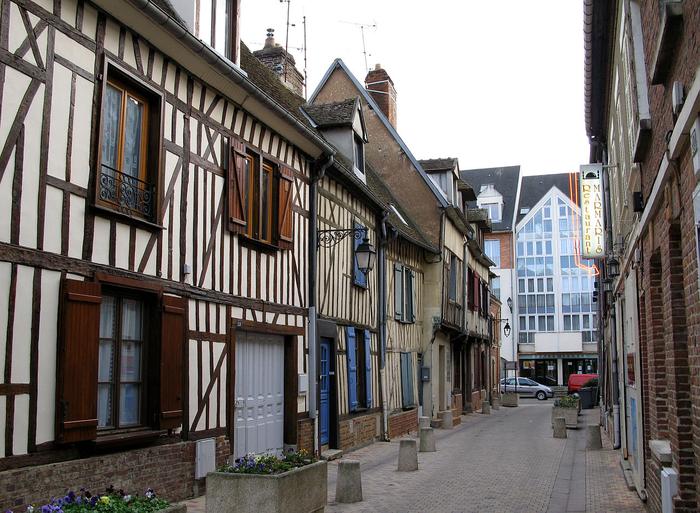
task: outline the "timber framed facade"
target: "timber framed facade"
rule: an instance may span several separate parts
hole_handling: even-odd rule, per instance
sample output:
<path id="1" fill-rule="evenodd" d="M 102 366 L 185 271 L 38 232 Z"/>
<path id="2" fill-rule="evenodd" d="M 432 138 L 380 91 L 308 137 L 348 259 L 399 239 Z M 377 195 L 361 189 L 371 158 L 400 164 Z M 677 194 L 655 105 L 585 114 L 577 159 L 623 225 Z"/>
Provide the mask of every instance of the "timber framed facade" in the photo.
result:
<path id="1" fill-rule="evenodd" d="M 103 3 L 78 0 L 3 0 L 0 4 L 0 203 L 5 210 L 0 217 L 0 362 L 3 374 L 0 390 L 0 471 L 0 491 L 11 480 L 26 481 L 32 465 L 60 461 L 66 468 L 91 470 L 92 455 L 130 446 L 153 444 L 182 463 L 169 482 L 152 483 L 173 500 L 192 495 L 194 440 L 215 437 L 219 464 L 231 453 L 281 449 L 285 446 L 313 447 L 305 396 L 298 393 L 298 374 L 306 373 L 307 271 L 310 168 L 314 157 L 329 149 L 287 115 L 270 98 L 243 109 L 244 88 L 255 91 L 257 86 L 243 79 L 211 85 L 201 80 L 201 69 L 190 69 L 168 54 L 174 36 L 127 2 L 118 14 L 105 11 Z M 240 443 L 251 405 L 240 392 L 246 385 L 246 369 L 235 361 L 247 350 L 255 363 L 255 351 L 274 351 L 282 365 L 276 368 L 279 417 L 267 439 Z M 57 475 L 52 489 L 18 489 L 2 496 L 1 507 L 34 502 L 81 483 L 67 483 Z M 267 210 L 256 213 L 241 204 L 245 177 L 258 181 L 250 194 L 267 194 Z M 152 476 L 146 468 L 135 473 L 133 485 L 138 489 Z M 109 478 L 99 474 L 85 479 L 99 489 L 110 485 Z M 243 47 L 243 67 L 257 65 Z M 194 63 L 190 49 L 180 52 L 181 60 Z M 243 170 L 240 153 L 251 157 L 251 166 Z M 148 39 L 134 31 L 154 26 Z M 178 22 L 177 13 L 165 11 L 171 22 Z M 126 125 L 140 121 L 141 131 Z"/>

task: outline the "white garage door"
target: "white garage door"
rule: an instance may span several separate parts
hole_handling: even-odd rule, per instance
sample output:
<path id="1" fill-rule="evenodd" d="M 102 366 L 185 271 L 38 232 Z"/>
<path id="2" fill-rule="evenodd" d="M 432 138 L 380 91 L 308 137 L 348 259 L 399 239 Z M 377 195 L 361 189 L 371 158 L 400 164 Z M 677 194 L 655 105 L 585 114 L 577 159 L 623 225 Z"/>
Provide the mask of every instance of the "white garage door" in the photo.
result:
<path id="1" fill-rule="evenodd" d="M 235 388 L 236 400 L 234 446 L 234 454 L 236 458 L 249 453 L 261 454 L 266 453 L 281 454 L 283 448 L 284 376 L 284 337 L 251 333 L 241 333 L 236 339 L 236 365 Z"/>

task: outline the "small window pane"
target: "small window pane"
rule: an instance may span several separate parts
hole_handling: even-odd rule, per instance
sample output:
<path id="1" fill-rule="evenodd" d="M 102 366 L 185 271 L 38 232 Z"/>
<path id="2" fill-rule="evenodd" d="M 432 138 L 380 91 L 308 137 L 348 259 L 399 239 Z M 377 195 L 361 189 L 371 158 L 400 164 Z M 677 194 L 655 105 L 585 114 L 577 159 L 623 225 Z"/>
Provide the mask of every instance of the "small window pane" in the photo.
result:
<path id="1" fill-rule="evenodd" d="M 575 331 L 579 331 L 580 329 L 580 318 L 578 315 L 574 315 L 573 317 L 572 315 L 572 330 Z"/>
<path id="2" fill-rule="evenodd" d="M 571 331 L 571 324 L 572 326 L 571 320 L 571 316 L 567 315 L 564 315 L 564 330 L 567 331 Z"/>
<path id="3" fill-rule="evenodd" d="M 98 424 L 98 428 L 113 426 L 112 414 L 113 392 L 112 385 L 108 384 L 98 384 L 98 400 L 97 404 Z"/>
<path id="4" fill-rule="evenodd" d="M 123 382 L 133 382 L 140 381 L 141 371 L 141 342 L 136 342 L 124 341 L 121 345 L 120 376 L 120 380 Z"/>
<path id="5" fill-rule="evenodd" d="M 120 405 L 119 412 L 120 426 L 127 426 L 139 424 L 140 418 L 140 385 L 136 384 L 124 384 L 120 386 Z"/>
<path id="6" fill-rule="evenodd" d="M 547 331 L 551 331 L 550 332 L 554 331 L 554 317 L 552 316 L 547 316 Z"/>
<path id="7" fill-rule="evenodd" d="M 142 130 L 145 114 L 145 105 L 140 100 L 128 95 L 126 105 L 126 121 L 124 131 L 124 159 L 122 172 L 127 175 L 136 178 L 142 178 L 140 171 L 142 167 Z"/>
<path id="8" fill-rule="evenodd" d="M 536 320 L 535 316 L 530 316 L 529 319 L 529 330 L 531 331 L 535 331 L 536 329 Z"/>
<path id="9" fill-rule="evenodd" d="M 121 121 L 121 117 L 122 91 L 107 83 L 105 91 L 105 97 L 103 102 L 102 123 L 103 127 L 102 132 L 102 147 L 101 156 L 102 164 L 108 166 L 113 169 L 118 169 L 119 152 L 119 137 Z"/>
<path id="10" fill-rule="evenodd" d="M 553 278 L 547 278 L 547 291 L 549 292 L 553 292 Z"/>

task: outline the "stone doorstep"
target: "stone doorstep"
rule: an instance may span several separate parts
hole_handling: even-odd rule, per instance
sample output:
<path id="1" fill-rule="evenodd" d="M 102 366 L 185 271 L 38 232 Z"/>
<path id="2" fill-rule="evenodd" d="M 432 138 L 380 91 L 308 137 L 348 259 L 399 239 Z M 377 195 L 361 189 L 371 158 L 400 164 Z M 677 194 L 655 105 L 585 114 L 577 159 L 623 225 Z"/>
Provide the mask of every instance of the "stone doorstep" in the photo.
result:
<path id="1" fill-rule="evenodd" d="M 628 490 L 632 491 L 636 491 L 636 488 L 634 482 L 631 466 L 629 462 L 623 458 L 620 458 L 620 465 L 622 469 L 624 478 L 627 486 Z"/>
<path id="2" fill-rule="evenodd" d="M 343 454 L 343 450 L 333 449 L 329 449 L 322 452 L 321 457 L 322 460 L 331 461 L 342 458 Z"/>

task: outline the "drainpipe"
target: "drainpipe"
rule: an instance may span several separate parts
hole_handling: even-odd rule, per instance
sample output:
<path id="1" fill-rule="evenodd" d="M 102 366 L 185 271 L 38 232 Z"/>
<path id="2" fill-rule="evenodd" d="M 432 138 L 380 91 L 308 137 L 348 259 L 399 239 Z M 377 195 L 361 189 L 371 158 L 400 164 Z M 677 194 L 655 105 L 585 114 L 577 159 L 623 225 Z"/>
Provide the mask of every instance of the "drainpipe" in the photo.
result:
<path id="1" fill-rule="evenodd" d="M 317 191 L 318 183 L 323 177 L 327 168 L 334 163 L 334 155 L 327 155 L 325 162 L 316 161 L 312 170 L 312 178 L 309 185 L 309 195 L 310 199 L 309 210 L 309 223 L 308 252 L 309 256 L 308 287 L 309 334 L 308 395 L 308 403 L 309 417 L 314 420 L 314 453 L 319 452 L 317 408 L 318 410 L 317 399 L 319 392 L 317 361 L 318 346 L 316 301 L 317 255 Z"/>
<path id="2" fill-rule="evenodd" d="M 379 347 L 380 357 L 379 361 L 380 383 L 380 397 L 382 408 L 382 437 L 384 441 L 390 441 L 389 435 L 388 420 L 389 412 L 387 398 L 387 391 L 385 365 L 386 361 L 386 306 L 387 302 L 386 277 L 386 246 L 388 243 L 386 226 L 386 222 L 389 212 L 385 211 L 382 216 L 380 223 L 380 229 L 377 246 L 377 258 L 378 302 L 377 309 L 378 313 L 379 343 Z"/>
<path id="3" fill-rule="evenodd" d="M 619 383 L 618 370 L 617 331 L 616 313 L 614 301 L 610 311 L 610 318 L 612 323 L 611 336 L 611 350 L 612 374 L 611 378 L 613 411 L 613 419 L 614 449 L 619 449 L 621 445 Z M 611 212 L 610 197 L 609 168 L 605 167 L 608 163 L 608 157 L 607 150 L 604 143 L 600 142 L 601 148 L 601 160 L 603 164 L 603 175 L 604 205 L 606 233 L 606 243 L 610 249 L 613 247 L 613 240 L 611 228 Z M 601 345 L 602 336 L 598 336 L 598 368 L 601 369 Z M 600 305 L 606 302 L 601 300 Z"/>

